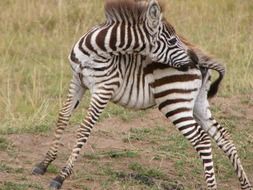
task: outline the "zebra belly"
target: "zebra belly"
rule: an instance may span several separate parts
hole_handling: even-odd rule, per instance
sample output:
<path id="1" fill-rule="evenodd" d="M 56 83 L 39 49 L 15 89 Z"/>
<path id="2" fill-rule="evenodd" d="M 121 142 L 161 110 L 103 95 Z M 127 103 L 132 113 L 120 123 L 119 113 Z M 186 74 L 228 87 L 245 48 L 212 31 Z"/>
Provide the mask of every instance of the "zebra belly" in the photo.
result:
<path id="1" fill-rule="evenodd" d="M 154 106 L 155 104 L 155 100 L 153 94 L 153 90 L 150 86 L 150 84 L 152 80 L 152 76 L 143 76 L 143 80 L 138 83 L 138 80 L 131 81 L 127 80 L 123 80 L 122 86 L 121 87 L 112 99 L 113 102 L 127 108 L 136 109 L 146 109 Z"/>
<path id="2" fill-rule="evenodd" d="M 145 71 L 145 68 L 149 61 L 141 56 L 134 56 L 132 60 L 130 61 L 131 60 L 126 61 L 126 64 L 123 64 L 119 65 L 120 69 L 118 70 L 123 70 L 124 72 L 121 79 L 121 84 L 119 88 L 116 92 L 112 99 L 113 102 L 123 106 L 123 107 L 135 109 L 146 109 L 154 106 L 155 102 L 153 90 L 152 86 L 150 85 L 153 81 L 153 76 L 150 72 L 148 75 Z M 131 63 L 133 64 L 128 64 Z"/>

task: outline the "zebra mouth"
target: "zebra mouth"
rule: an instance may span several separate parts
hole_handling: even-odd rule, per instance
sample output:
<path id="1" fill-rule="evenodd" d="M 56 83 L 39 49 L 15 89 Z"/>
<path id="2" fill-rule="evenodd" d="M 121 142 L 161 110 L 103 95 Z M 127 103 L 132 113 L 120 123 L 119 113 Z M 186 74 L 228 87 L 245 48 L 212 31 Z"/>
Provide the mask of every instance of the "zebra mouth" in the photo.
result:
<path id="1" fill-rule="evenodd" d="M 191 61 L 178 61 L 172 64 L 177 68 L 188 67 L 193 65 L 194 63 Z"/>
<path id="2" fill-rule="evenodd" d="M 189 62 L 178 62 L 174 64 L 176 64 L 175 67 L 180 71 L 186 72 L 187 71 L 192 68 L 198 68 L 198 64 L 197 66 L 194 62 L 191 61 L 187 61 Z"/>

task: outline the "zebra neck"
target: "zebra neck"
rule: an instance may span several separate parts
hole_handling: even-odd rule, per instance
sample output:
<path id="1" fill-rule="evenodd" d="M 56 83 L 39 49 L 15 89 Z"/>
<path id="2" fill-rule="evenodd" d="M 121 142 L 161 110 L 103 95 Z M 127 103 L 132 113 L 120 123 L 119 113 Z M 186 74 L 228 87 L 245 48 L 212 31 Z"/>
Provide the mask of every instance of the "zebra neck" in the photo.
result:
<path id="1" fill-rule="evenodd" d="M 140 24 L 128 22 L 121 21 L 111 21 L 105 23 L 102 25 L 96 27 L 85 35 L 81 45 L 82 48 L 88 57 L 92 58 L 92 60 L 104 60 L 106 63 L 114 55 L 129 54 L 133 54 L 137 53 L 141 55 L 149 55 L 151 51 L 151 36 L 147 35 L 148 31 L 145 29 L 144 24 Z"/>

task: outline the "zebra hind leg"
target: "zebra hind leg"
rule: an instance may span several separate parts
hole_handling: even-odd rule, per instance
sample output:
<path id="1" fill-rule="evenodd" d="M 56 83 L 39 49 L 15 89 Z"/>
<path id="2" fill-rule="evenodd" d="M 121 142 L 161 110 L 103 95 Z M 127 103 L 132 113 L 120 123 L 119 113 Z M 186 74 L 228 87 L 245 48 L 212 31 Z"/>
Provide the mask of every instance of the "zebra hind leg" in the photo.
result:
<path id="1" fill-rule="evenodd" d="M 226 154 L 235 170 L 238 177 L 241 185 L 241 189 L 246 190 L 251 190 L 253 189 L 251 184 L 250 183 L 242 165 L 235 146 L 230 138 L 230 136 L 227 130 L 220 125 L 215 119 L 213 119 L 210 111 L 208 108 L 208 102 L 206 98 L 198 98 L 197 100 L 197 104 L 194 109 L 194 116 L 198 121 L 201 125 L 204 130 L 208 132 L 208 133 L 214 140 L 219 148 Z M 198 99 L 202 100 L 204 100 L 199 102 Z"/>
<path id="2" fill-rule="evenodd" d="M 195 115 L 196 119 L 200 122 L 203 127 L 214 140 L 219 148 L 224 152 L 229 159 L 231 163 L 234 168 L 241 185 L 241 189 L 248 190 L 252 190 L 252 186 L 244 170 L 239 157 L 237 153 L 237 150 L 234 144 L 230 138 L 230 136 L 227 130 L 220 125 L 217 121 L 210 116 L 209 118 L 205 120 L 201 117 L 199 115 Z M 207 113 L 210 113 L 209 109 Z"/>
<path id="3" fill-rule="evenodd" d="M 95 93 L 93 93 L 91 99 L 90 105 L 88 110 L 87 115 L 83 121 L 81 123 L 77 132 L 76 143 L 68 160 L 65 166 L 61 171 L 59 175 L 54 178 L 50 184 L 50 188 L 53 189 L 60 189 L 64 181 L 67 177 L 71 175 L 73 168 L 75 160 L 76 161 L 81 149 L 83 146 L 87 141 L 93 128 L 99 117 L 102 112 L 113 95 L 109 93 L 100 95 Z"/>
<path id="4" fill-rule="evenodd" d="M 220 149 L 222 149 L 224 152 L 228 157 L 235 170 L 241 185 L 241 189 L 244 190 L 252 190 L 253 188 L 246 174 L 242 165 L 235 146 L 230 138 L 230 136 L 227 130 L 224 128 L 217 122 L 214 119 L 210 118 L 211 123 L 213 123 L 211 127 L 213 129 L 209 131 L 210 136 L 214 139 Z M 217 130 L 216 131 L 214 134 L 213 130 Z"/>
<path id="5" fill-rule="evenodd" d="M 169 104 L 166 104 L 167 108 L 163 106 L 165 105 L 160 104 L 159 107 L 160 111 L 170 120 L 173 122 L 173 123 L 178 129 L 191 143 L 198 153 L 203 163 L 206 182 L 209 190 L 215 190 L 216 188 L 216 181 L 214 171 L 213 161 L 212 156 L 211 141 L 209 136 L 208 135 L 201 127 L 196 121 L 193 117 L 192 110 L 192 109 L 184 107 L 178 107 L 172 110 Z"/>
<path id="6" fill-rule="evenodd" d="M 51 146 L 46 154 L 45 158 L 39 163 L 34 167 L 32 173 L 35 175 L 42 175 L 46 172 L 47 168 L 52 161 L 56 159 L 57 154 L 61 138 L 64 131 L 64 130 L 68 124 L 68 122 L 74 109 L 77 107 L 85 91 L 85 88 L 81 85 L 78 77 L 74 75 L 70 83 L 69 90 L 67 97 L 59 113 L 57 124 L 55 131 L 54 138 Z"/>

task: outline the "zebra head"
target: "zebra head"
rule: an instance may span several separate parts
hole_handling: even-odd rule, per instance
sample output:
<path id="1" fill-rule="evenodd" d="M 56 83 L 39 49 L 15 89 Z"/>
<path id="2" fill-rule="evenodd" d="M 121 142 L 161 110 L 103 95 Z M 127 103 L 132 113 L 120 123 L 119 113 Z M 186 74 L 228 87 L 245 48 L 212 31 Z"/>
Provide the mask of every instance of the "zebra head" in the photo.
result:
<path id="1" fill-rule="evenodd" d="M 159 26 L 159 30 L 156 42 L 154 47 L 153 47 L 151 56 L 152 60 L 158 62 L 170 65 L 170 66 L 184 70 L 189 68 L 190 67 L 197 67 L 198 62 L 198 58 L 195 53 L 191 50 L 181 41 L 179 36 L 177 36 L 176 32 L 173 26 L 168 22 L 167 22 L 164 18 L 161 26 Z"/>
<path id="2" fill-rule="evenodd" d="M 146 23 L 147 31 L 150 36 L 150 51 L 149 55 L 153 61 L 161 63 L 170 65 L 170 66 L 184 70 L 190 67 L 196 67 L 198 62 L 198 58 L 193 51 L 190 50 L 180 39 L 177 35 L 172 25 L 163 18 L 161 8 L 157 0 L 150 0 L 147 4 Z"/>

